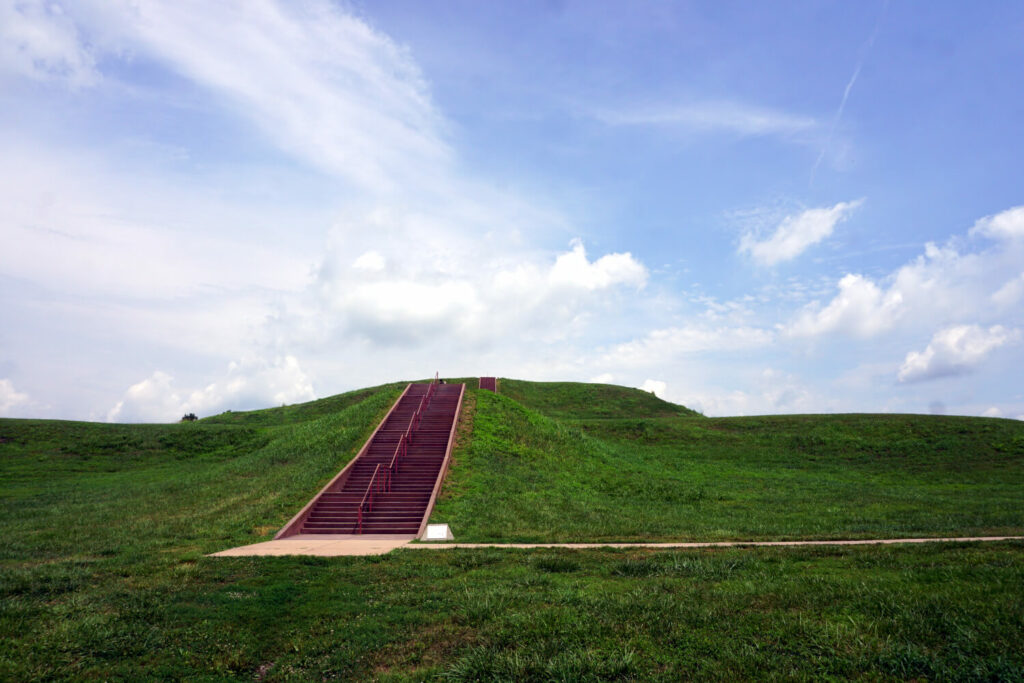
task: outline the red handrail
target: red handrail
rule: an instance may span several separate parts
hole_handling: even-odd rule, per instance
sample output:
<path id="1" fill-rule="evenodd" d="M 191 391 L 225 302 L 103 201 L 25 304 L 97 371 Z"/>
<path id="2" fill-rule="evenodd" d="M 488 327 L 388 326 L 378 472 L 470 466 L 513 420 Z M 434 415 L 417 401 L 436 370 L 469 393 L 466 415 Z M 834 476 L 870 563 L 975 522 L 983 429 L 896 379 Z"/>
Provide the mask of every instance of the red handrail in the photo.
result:
<path id="1" fill-rule="evenodd" d="M 407 432 L 402 434 L 397 444 L 389 467 L 389 478 L 397 474 L 399 465 L 400 459 L 405 456 L 407 449 L 407 439 L 408 429 Z"/>
<path id="2" fill-rule="evenodd" d="M 386 467 L 384 471 L 383 482 L 379 476 L 382 464 L 378 463 L 370 480 L 363 498 L 358 507 L 357 524 L 357 533 L 362 534 L 362 524 L 364 508 L 368 512 L 372 511 L 373 495 L 380 491 L 385 491 L 390 488 L 389 473 Z M 377 486 L 375 490 L 374 486 L 375 482 Z"/>
<path id="3" fill-rule="evenodd" d="M 429 397 L 426 393 L 422 398 L 418 406 L 411 419 L 410 424 L 413 431 L 417 430 L 422 416 L 422 412 Z"/>
<path id="4" fill-rule="evenodd" d="M 397 474 L 401 459 L 406 456 L 413 434 L 418 427 L 423 414 L 439 382 L 436 372 L 434 381 L 430 382 L 427 391 L 421 399 L 405 431 L 400 438 L 389 465 L 382 469 L 382 463 L 378 463 L 370 480 L 362 500 L 357 508 L 357 533 L 361 534 L 364 509 L 368 512 L 372 511 L 374 493 L 390 491 L 392 478 Z"/>

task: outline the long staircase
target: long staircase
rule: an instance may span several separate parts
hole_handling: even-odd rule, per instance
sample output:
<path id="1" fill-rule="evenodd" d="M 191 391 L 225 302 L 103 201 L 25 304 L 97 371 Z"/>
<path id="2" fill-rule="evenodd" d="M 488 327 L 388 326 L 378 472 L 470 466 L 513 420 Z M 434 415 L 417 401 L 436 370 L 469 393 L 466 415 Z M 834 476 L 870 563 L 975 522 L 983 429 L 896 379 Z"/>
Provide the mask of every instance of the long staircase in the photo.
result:
<path id="1" fill-rule="evenodd" d="M 348 475 L 327 487 L 314 501 L 304 518 L 298 518 L 281 533 L 324 534 L 415 534 L 419 531 L 444 463 L 462 395 L 463 384 L 411 383 L 390 413 L 354 462 L 347 469 Z"/>

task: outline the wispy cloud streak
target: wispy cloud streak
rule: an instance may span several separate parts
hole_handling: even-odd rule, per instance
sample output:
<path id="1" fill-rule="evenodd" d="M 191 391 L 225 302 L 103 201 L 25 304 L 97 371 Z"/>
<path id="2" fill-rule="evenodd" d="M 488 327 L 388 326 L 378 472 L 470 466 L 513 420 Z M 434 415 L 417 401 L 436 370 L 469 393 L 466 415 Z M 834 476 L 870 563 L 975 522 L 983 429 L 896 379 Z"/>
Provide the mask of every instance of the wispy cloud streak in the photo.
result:
<path id="1" fill-rule="evenodd" d="M 620 110 L 604 110 L 594 113 L 595 118 L 606 124 L 616 126 L 650 126 L 673 127 L 699 133 L 723 132 L 749 136 L 772 135 L 791 135 L 816 127 L 818 122 L 813 118 L 766 108 L 727 102 L 697 102 L 685 104 Z"/>
<path id="2" fill-rule="evenodd" d="M 888 0 L 885 0 L 872 32 L 861 48 L 859 57 L 853 72 L 844 89 L 842 97 L 833 119 L 827 138 L 811 170 L 809 184 L 813 184 L 818 169 L 824 158 L 830 149 L 850 95 L 853 88 L 860 74 L 864 64 L 874 44 L 879 32 L 888 7 Z"/>

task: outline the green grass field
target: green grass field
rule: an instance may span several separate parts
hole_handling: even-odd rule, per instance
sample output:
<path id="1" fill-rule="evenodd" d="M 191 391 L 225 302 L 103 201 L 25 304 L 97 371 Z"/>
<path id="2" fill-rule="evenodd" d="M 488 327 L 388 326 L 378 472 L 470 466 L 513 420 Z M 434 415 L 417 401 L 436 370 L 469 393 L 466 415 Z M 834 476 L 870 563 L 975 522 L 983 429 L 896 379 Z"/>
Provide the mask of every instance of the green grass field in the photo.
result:
<path id="1" fill-rule="evenodd" d="M 406 550 L 371 558 L 208 558 L 210 551 L 269 539 L 358 449 L 402 389 L 397 383 L 296 406 L 216 416 L 188 425 L 118 425 L 0 419 L 0 680 L 652 680 L 766 678 L 847 678 L 941 680 L 1023 680 L 1024 667 L 1024 542 L 837 548 L 752 548 L 675 551 L 603 550 Z M 498 396 L 470 388 L 449 485 L 434 517 L 452 523 L 459 540 L 802 537 L 1021 532 L 1024 426 L 1012 421 L 911 416 L 840 416 L 707 419 L 633 389 L 504 381 Z"/>
<path id="2" fill-rule="evenodd" d="M 826 415 L 708 419 L 639 391 L 595 385 L 502 381 L 500 395 L 473 390 L 467 398 L 472 424 L 452 456 L 455 462 L 431 521 L 450 523 L 458 540 L 542 542 L 661 540 L 770 540 L 1024 534 L 1024 423 L 1012 420 L 912 415 Z"/>

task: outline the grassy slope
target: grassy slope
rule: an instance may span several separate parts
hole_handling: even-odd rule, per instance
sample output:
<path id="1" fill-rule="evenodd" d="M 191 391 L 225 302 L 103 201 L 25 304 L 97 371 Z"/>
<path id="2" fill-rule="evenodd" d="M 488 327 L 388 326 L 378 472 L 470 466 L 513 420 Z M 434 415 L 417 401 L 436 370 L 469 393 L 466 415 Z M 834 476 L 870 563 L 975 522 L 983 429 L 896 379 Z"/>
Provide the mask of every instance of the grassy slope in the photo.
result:
<path id="1" fill-rule="evenodd" d="M 117 542 L 143 547 L 153 537 L 200 541 L 191 529 L 216 525 L 221 533 L 194 549 L 206 551 L 218 543 L 256 542 L 275 531 L 356 453 L 405 385 L 388 385 L 325 400 L 343 408 L 317 416 L 316 403 L 249 413 L 229 413 L 192 423 L 161 425 L 113 425 L 62 421 L 0 420 L 0 512 L 8 538 L 23 536 L 29 544 L 42 542 L 58 554 L 87 537 L 111 537 L 104 527 L 115 528 Z"/>
<path id="2" fill-rule="evenodd" d="M 455 463 L 431 521 L 450 523 L 459 541 L 709 540 L 1024 534 L 1024 422 L 994 419 L 900 415 L 785 416 L 717 419 L 701 418 L 640 391 L 591 385 L 525 383 L 503 380 L 500 394 L 470 391 L 470 402 L 475 402 L 472 434 L 466 434 L 453 455 Z"/>
<path id="3" fill-rule="evenodd" d="M 682 406 L 659 399 L 654 394 L 631 388 L 605 384 L 584 384 L 572 382 L 531 382 L 507 379 L 501 379 L 499 393 L 548 417 L 577 420 L 582 419 L 644 418 L 694 417 L 700 414 Z"/>
<path id="4" fill-rule="evenodd" d="M 97 679 L 305 680 L 326 678 L 559 680 L 752 678 L 766 675 L 907 678 L 1020 678 L 1024 673 L 1024 561 L 1024 544 L 844 549 L 748 549 L 672 552 L 620 551 L 404 551 L 380 558 L 207 558 L 202 553 L 267 538 L 354 453 L 401 388 L 396 385 L 297 407 L 228 414 L 189 425 L 113 425 L 0 419 L 0 680 Z M 642 433 L 691 428 L 681 417 L 645 419 L 604 414 L 580 424 L 555 423 L 502 397 L 480 393 L 476 439 L 462 443 L 469 450 L 492 438 L 522 448 L 578 442 L 613 450 Z M 532 427 L 504 436 L 499 424 L 509 410 Z M 543 408 L 554 413 L 569 404 L 560 398 Z M 474 415 L 475 390 L 466 411 Z"/>

